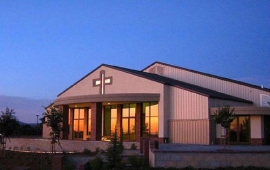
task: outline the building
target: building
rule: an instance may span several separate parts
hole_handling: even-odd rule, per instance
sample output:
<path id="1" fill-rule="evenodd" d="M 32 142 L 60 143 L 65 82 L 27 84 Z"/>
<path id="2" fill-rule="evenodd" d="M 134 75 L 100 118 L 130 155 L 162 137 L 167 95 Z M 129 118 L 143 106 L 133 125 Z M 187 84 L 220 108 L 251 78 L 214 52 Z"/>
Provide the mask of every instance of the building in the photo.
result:
<path id="1" fill-rule="evenodd" d="M 104 64 L 101 65 L 59 94 L 55 100 L 54 105 L 60 108 L 64 114 L 64 118 L 63 127 L 67 130 L 62 133 L 62 139 L 79 140 L 90 140 L 94 141 L 107 140 L 111 137 L 114 132 L 122 130 L 124 141 L 139 141 L 143 137 L 147 137 L 156 139 L 161 143 L 206 144 L 217 144 L 222 136 L 221 127 L 215 124 L 212 119 L 212 116 L 219 106 L 229 105 L 234 108 L 237 117 L 232 124 L 228 132 L 230 144 L 248 144 L 255 145 L 270 144 L 270 105 L 267 104 L 270 100 L 270 89 L 209 74 L 207 74 L 159 62 L 155 62 L 141 71 L 115 66 Z M 45 138 L 47 133 L 42 133 Z"/>

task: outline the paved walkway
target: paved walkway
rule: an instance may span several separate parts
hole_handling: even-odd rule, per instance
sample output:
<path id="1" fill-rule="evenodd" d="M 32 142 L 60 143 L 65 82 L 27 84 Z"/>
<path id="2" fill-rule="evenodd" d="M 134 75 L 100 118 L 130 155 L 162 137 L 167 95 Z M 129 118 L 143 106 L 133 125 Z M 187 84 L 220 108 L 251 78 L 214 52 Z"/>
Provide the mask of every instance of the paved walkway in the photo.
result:
<path id="1" fill-rule="evenodd" d="M 224 149 L 224 146 L 218 145 L 193 145 L 175 144 L 160 144 L 159 146 L 159 150 L 164 151 L 203 151 L 207 151 L 214 152 L 219 151 Z M 256 145 L 257 146 L 251 145 L 226 145 L 225 149 L 228 150 L 232 151 L 255 152 L 270 152 L 270 145 L 264 145 L 260 146 Z"/>

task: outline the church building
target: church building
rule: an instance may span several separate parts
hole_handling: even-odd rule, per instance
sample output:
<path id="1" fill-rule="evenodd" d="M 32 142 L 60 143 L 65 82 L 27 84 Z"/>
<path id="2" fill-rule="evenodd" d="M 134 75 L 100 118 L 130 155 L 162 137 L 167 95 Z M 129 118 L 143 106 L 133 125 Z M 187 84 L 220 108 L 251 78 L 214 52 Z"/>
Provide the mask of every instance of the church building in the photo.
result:
<path id="1" fill-rule="evenodd" d="M 63 112 L 64 116 L 62 139 L 75 140 L 86 140 L 95 141 L 110 140 L 115 131 L 119 134 L 121 130 L 124 141 L 139 141 L 144 137 L 156 139 L 161 143 L 200 144 L 208 145 L 213 144 L 218 144 L 220 140 L 223 136 L 221 127 L 213 122 L 213 115 L 218 108 L 227 105 L 234 109 L 236 117 L 227 132 L 229 144 L 240 144 L 259 145 L 270 144 L 270 104 L 270 89 L 230 79 L 196 71 L 160 62 L 156 62 L 141 70 L 137 70 L 104 64 L 99 66 L 66 89 L 58 95 L 53 104 Z M 49 137 L 45 126 L 44 128 L 43 138 Z"/>

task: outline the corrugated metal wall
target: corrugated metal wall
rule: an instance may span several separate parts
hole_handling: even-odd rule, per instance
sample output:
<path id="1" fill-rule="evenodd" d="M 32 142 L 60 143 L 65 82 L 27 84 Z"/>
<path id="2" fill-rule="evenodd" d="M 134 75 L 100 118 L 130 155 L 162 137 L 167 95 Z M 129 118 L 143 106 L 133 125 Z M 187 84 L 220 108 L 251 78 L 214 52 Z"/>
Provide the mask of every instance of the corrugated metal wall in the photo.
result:
<path id="1" fill-rule="evenodd" d="M 248 100 L 253 101 L 255 106 L 260 106 L 260 94 L 263 94 L 270 95 L 270 93 L 265 91 L 247 86 L 242 85 L 228 81 L 222 80 L 217 78 L 211 77 L 201 74 L 196 73 L 189 71 L 172 67 L 165 65 L 157 64 L 146 70 L 147 72 L 151 69 L 156 66 L 163 67 L 162 71 L 162 75 L 175 79 L 183 81 L 189 83 L 207 88 L 231 95 Z"/>
<path id="2" fill-rule="evenodd" d="M 193 144 L 210 144 L 209 121 L 209 120 L 205 119 L 207 120 L 173 120 L 169 121 L 169 131 L 170 139 L 169 139 L 171 143 Z"/>
<path id="3" fill-rule="evenodd" d="M 172 87 L 170 89 L 170 113 L 171 111 L 169 122 L 168 120 L 169 132 L 169 139 L 171 143 L 199 144 L 209 144 L 209 119 L 208 121 L 209 116 L 208 109 L 208 97 L 178 88 Z"/>
<path id="4" fill-rule="evenodd" d="M 208 119 L 209 117 L 208 104 L 208 97 L 204 96 L 191 92 L 181 89 L 173 87 L 172 86 L 170 91 L 171 105 L 171 113 L 170 118 L 171 120 L 178 119 Z"/>

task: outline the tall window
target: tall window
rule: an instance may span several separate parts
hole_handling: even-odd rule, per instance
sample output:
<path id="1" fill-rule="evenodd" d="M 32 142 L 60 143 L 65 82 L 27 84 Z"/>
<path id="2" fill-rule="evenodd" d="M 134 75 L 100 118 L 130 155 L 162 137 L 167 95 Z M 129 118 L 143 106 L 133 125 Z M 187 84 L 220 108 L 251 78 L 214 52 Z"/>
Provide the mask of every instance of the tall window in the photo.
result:
<path id="1" fill-rule="evenodd" d="M 248 116 L 237 116 L 231 124 L 229 132 L 229 135 L 230 143 L 249 143 L 250 135 L 250 117 Z"/>
<path id="2" fill-rule="evenodd" d="M 135 127 L 135 120 L 136 104 L 125 104 L 123 105 L 122 114 L 122 121 L 123 139 L 126 140 L 136 140 Z"/>
<path id="3" fill-rule="evenodd" d="M 74 122 L 73 127 L 73 139 L 83 139 L 84 123 L 84 114 L 85 110 L 83 109 L 74 109 L 74 120 L 73 124 Z"/>
<path id="4" fill-rule="evenodd" d="M 117 110 L 116 105 L 109 105 L 104 107 L 104 131 L 103 135 L 106 136 L 111 136 L 115 133 L 117 117 Z"/>
<path id="5" fill-rule="evenodd" d="M 158 135 L 158 103 L 156 102 L 150 102 L 148 103 L 143 103 L 143 107 L 142 122 L 142 130 L 143 136 L 148 136 L 157 137 Z"/>

